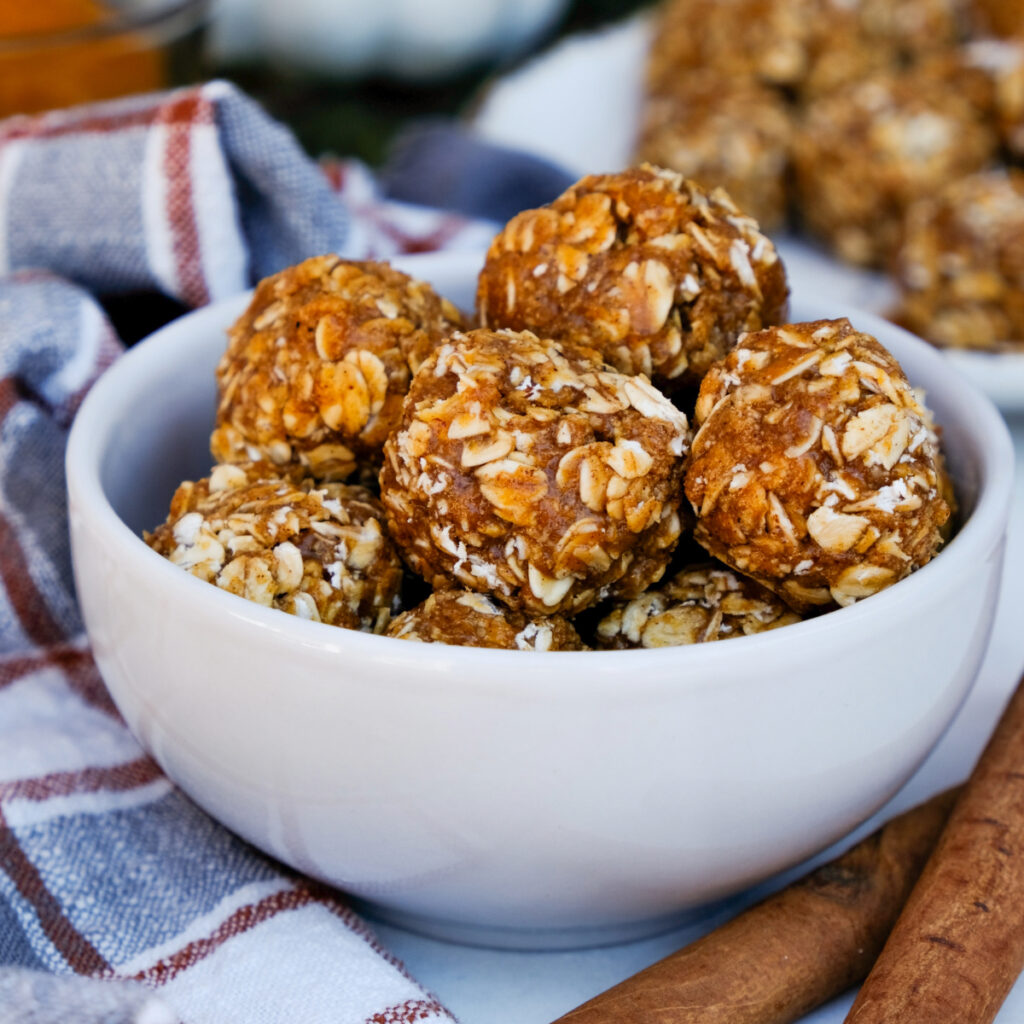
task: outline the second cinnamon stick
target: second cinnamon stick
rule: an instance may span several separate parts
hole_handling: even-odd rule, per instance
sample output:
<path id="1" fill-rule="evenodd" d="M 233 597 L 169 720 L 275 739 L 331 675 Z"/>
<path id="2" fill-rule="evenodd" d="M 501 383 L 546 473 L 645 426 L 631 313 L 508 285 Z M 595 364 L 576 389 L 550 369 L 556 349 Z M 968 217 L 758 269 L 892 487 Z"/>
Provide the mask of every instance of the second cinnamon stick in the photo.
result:
<path id="1" fill-rule="evenodd" d="M 957 792 L 951 789 L 900 815 L 840 856 L 700 939 L 563 1016 L 555 1024 L 656 1024 L 788 1024 L 866 977 L 945 822 Z"/>
<path id="2" fill-rule="evenodd" d="M 1024 691 L 1024 678 L 1005 709 L 885 947 L 846 1019 L 851 1024 L 929 1024 L 936 1021 L 955 1021 L 959 1024 L 989 1024 L 994 1018 L 1024 966 Z"/>

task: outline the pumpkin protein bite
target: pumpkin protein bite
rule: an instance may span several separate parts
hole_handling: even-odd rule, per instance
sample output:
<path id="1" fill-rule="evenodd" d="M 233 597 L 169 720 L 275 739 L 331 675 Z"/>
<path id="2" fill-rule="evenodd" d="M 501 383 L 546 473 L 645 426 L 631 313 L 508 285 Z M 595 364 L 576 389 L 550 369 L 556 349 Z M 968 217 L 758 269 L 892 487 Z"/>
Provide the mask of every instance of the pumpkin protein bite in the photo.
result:
<path id="1" fill-rule="evenodd" d="M 908 211 L 904 241 L 897 255 L 894 275 L 901 294 L 893 318 L 914 332 L 940 346 L 990 350 L 1009 349 L 1024 350 L 1024 171 L 1011 169 L 983 172 L 952 183 L 934 196 L 919 201 Z"/>
<path id="2" fill-rule="evenodd" d="M 586 649 L 575 629 L 565 618 L 557 615 L 533 619 L 498 605 L 485 595 L 472 591 L 449 590 L 432 593 L 423 603 L 396 616 L 385 631 L 387 636 L 419 642 L 530 651 L 557 651 Z"/>
<path id="3" fill-rule="evenodd" d="M 754 220 L 743 214 L 721 188 L 710 192 L 672 172 L 645 164 L 620 173 L 587 176 L 545 207 L 524 211 L 511 219 L 491 244 L 478 282 L 477 309 L 482 326 L 532 331 L 542 336 L 592 346 L 621 373 L 646 374 L 656 386 L 666 389 L 695 385 L 708 366 L 730 348 L 738 334 L 782 320 L 787 306 L 788 289 L 784 267 L 773 245 Z"/>
<path id="4" fill-rule="evenodd" d="M 695 413 L 699 425 L 686 472 L 685 491 L 698 517 L 693 536 L 710 554 L 777 593 L 797 612 L 834 604 L 847 605 L 887 587 L 930 560 L 942 544 L 942 528 L 950 516 L 948 481 L 931 417 L 896 361 L 874 337 L 856 330 L 845 318 L 776 327 L 745 336 L 729 356 L 710 370 L 701 387 Z"/>
<path id="5" fill-rule="evenodd" d="M 966 29 L 961 0 L 857 0 L 811 0 L 810 60 L 807 74 L 799 88 L 800 99 L 804 102 L 873 76 L 899 73 L 900 69 L 948 56 L 964 38 Z"/>
<path id="6" fill-rule="evenodd" d="M 219 404 L 210 448 L 217 463 L 265 459 L 278 466 L 299 465 L 319 480 L 346 479 L 360 464 L 379 465 L 382 443 L 397 422 L 411 374 L 444 337 L 462 324 L 459 312 L 429 286 L 382 263 L 348 261 L 331 255 L 311 258 L 261 281 L 246 311 L 230 329 L 227 349 L 217 368 Z"/>
<path id="7" fill-rule="evenodd" d="M 729 77 L 719 72 L 696 71 L 675 78 L 670 89 L 646 99 L 640 138 L 637 145 L 638 158 L 675 171 L 705 187 L 722 186 L 738 206 L 753 216 L 764 229 L 776 228 L 785 221 L 787 204 L 786 179 L 791 131 L 791 116 L 787 102 L 776 92 L 749 79 Z"/>
<path id="8" fill-rule="evenodd" d="M 667 0 L 657 7 L 646 71 L 648 88 L 653 92 L 670 91 L 674 82 L 696 68 L 710 67 L 732 78 L 746 78 L 777 87 L 796 87 L 806 76 L 813 25 L 813 0 Z"/>
<path id="9" fill-rule="evenodd" d="M 882 265 L 900 240 L 904 213 L 911 202 L 938 189 L 950 179 L 980 170 L 994 155 L 997 141 L 994 130 L 983 116 L 968 71 L 960 61 L 930 61 L 904 69 L 881 71 L 808 102 L 794 132 L 793 154 L 796 188 L 804 223 L 810 231 L 827 241 L 842 259 L 855 264 Z"/>
<path id="10" fill-rule="evenodd" d="M 963 0 L 900 0 L 899 4 L 888 0 L 856 0 L 852 5 L 843 0 L 818 0 L 830 12 L 842 8 L 851 9 L 856 18 L 859 30 L 863 37 L 875 45 L 891 45 L 899 59 L 910 62 L 946 51 L 964 39 L 969 28 Z"/>
<path id="11" fill-rule="evenodd" d="M 956 44 L 965 31 L 961 0 L 785 0 L 666 0 L 658 6 L 647 62 L 647 89 L 653 93 L 671 92 L 678 82 L 697 69 L 711 69 L 735 81 L 743 79 L 776 89 L 782 95 L 806 97 L 820 94 L 871 72 L 918 60 Z"/>
<path id="12" fill-rule="evenodd" d="M 364 488 L 336 483 L 318 484 L 311 480 L 285 480 L 270 463 L 214 466 L 209 477 L 180 484 L 172 499 L 168 519 L 144 538 L 154 550 L 193 575 L 246 599 L 308 619 L 359 630 L 380 632 L 388 622 L 402 579 L 401 559 L 382 527 L 385 513 L 377 500 Z"/>
<path id="13" fill-rule="evenodd" d="M 596 644 L 599 649 L 626 649 L 664 647 L 700 643 L 763 632 L 800 621 L 801 617 L 771 592 L 753 581 L 738 575 L 724 566 L 709 563 L 684 567 L 669 580 L 629 601 L 619 602 L 599 622 L 596 631 Z"/>
<path id="14" fill-rule="evenodd" d="M 981 34 L 994 34 L 1001 37 L 1011 37 L 1021 35 L 1024 24 L 1024 0 L 967 0 L 967 5 L 975 30 Z"/>
<path id="15" fill-rule="evenodd" d="M 964 61 L 968 67 L 979 70 L 986 76 L 991 92 L 992 115 L 1001 141 L 1011 158 L 1019 161 L 1024 155 L 1024 20 L 1019 27 L 1020 36 L 1012 39 L 981 39 L 971 42 L 964 49 Z"/>
<path id="16" fill-rule="evenodd" d="M 487 593 L 509 607 L 532 615 L 573 614 L 608 596 L 632 596 L 661 577 L 681 532 L 682 472 L 690 437 L 686 417 L 643 377 L 627 377 L 601 363 L 595 351 L 536 337 L 530 332 L 480 330 L 452 335 L 416 372 L 405 404 L 402 423 L 386 444 L 380 485 L 392 535 L 411 568 L 437 590 L 457 585 Z"/>

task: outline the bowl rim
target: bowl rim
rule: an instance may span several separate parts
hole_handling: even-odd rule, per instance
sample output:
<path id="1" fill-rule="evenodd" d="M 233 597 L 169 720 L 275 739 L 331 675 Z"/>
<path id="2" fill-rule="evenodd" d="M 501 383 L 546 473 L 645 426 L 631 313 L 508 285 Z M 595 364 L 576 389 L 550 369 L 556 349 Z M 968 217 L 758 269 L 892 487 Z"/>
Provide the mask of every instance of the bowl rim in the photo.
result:
<path id="1" fill-rule="evenodd" d="M 957 373 L 936 348 L 876 315 L 816 298 L 799 300 L 812 308 L 826 303 L 831 317 L 848 316 L 862 330 L 898 335 L 913 351 L 915 361 L 927 364 L 929 378 L 938 375 L 956 385 L 943 397 L 979 452 L 977 500 L 970 515 L 937 557 L 898 583 L 868 598 L 777 630 L 734 638 L 724 648 L 720 643 L 623 650 L 529 652 L 440 644 L 425 645 L 305 620 L 253 603 L 195 578 L 150 549 L 116 514 L 101 484 L 101 467 L 119 404 L 134 392 L 123 385 L 169 352 L 179 331 L 223 330 L 246 305 L 251 291 L 196 309 L 161 328 L 123 354 L 89 390 L 72 424 L 64 460 L 71 515 L 85 516 L 104 544 L 180 602 L 207 604 L 211 615 L 258 627 L 263 635 L 328 654 L 383 661 L 406 667 L 413 677 L 432 670 L 472 679 L 474 687 L 526 686 L 531 677 L 544 678 L 544 690 L 551 686 L 552 658 L 559 669 L 557 686 L 564 690 L 592 687 L 599 678 L 628 683 L 630 694 L 643 687 L 646 667 L 654 686 L 668 665 L 679 663 L 675 684 L 698 685 L 725 658 L 769 658 L 803 643 L 824 638 L 836 630 L 855 631 L 864 619 L 885 623 L 892 612 L 924 595 L 935 580 L 969 570 L 971 564 L 990 555 L 1006 536 L 1015 460 L 1009 429 L 990 399 Z M 434 267 L 463 273 L 481 266 L 483 253 L 429 253 L 390 261 L 401 269 L 430 282 Z M 537 667 L 537 672 L 508 672 L 512 665 Z"/>

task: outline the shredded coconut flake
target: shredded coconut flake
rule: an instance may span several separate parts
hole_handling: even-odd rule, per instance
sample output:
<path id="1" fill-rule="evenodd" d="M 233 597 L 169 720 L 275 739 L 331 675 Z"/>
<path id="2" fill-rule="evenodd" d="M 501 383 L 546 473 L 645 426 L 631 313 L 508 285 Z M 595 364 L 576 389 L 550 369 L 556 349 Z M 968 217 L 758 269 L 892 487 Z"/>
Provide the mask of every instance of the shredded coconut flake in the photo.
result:
<path id="1" fill-rule="evenodd" d="M 173 535 L 176 542 L 185 546 L 193 546 L 196 542 L 203 523 L 203 516 L 198 512 L 191 512 L 183 516 L 174 524 Z"/>

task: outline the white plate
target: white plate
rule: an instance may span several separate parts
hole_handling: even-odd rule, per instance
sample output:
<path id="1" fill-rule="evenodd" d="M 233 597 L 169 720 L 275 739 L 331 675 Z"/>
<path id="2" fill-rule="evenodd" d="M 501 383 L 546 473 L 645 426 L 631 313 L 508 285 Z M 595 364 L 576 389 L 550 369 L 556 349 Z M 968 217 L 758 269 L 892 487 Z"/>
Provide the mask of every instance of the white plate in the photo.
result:
<path id="1" fill-rule="evenodd" d="M 475 131 L 490 141 L 529 151 L 559 164 L 575 175 L 621 169 L 630 163 L 642 99 L 643 70 L 650 33 L 649 17 L 643 15 L 595 32 L 569 37 L 530 63 L 495 83 L 484 97 L 473 121 Z M 826 293 L 843 305 L 852 305 L 884 315 L 892 305 L 893 289 L 886 277 L 845 266 L 805 240 L 779 234 L 775 240 L 785 260 L 794 291 L 806 295 Z M 1024 355 L 957 351 L 946 353 L 959 370 L 1006 412 L 1024 412 Z"/>

